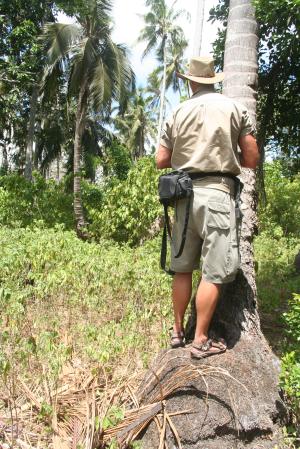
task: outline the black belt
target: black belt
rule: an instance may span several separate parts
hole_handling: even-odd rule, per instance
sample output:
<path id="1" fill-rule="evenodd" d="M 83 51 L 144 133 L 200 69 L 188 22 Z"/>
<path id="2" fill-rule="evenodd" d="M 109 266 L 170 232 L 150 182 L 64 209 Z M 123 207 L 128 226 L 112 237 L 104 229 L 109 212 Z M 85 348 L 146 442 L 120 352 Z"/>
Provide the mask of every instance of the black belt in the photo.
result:
<path id="1" fill-rule="evenodd" d="M 239 177 L 238 179 L 237 176 L 230 173 L 218 172 L 189 172 L 189 175 L 192 180 L 203 179 L 201 178 L 210 177 L 221 177 L 225 178 L 226 177 L 231 179 L 235 181 L 239 181 Z"/>

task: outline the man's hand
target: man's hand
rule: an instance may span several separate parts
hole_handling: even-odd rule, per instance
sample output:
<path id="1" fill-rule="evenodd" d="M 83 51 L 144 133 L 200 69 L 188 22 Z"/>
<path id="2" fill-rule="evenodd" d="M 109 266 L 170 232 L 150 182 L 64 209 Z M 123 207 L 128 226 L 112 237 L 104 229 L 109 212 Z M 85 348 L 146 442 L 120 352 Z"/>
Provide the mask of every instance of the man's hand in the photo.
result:
<path id="1" fill-rule="evenodd" d="M 247 168 L 255 169 L 257 167 L 259 160 L 259 153 L 257 145 L 256 140 L 251 134 L 247 134 L 249 135 L 241 136 L 238 141 L 241 151 L 241 155 L 240 159 L 242 167 Z"/>
<path id="2" fill-rule="evenodd" d="M 171 168 L 171 162 L 172 150 L 162 145 L 160 145 L 156 154 L 156 165 L 158 169 Z"/>

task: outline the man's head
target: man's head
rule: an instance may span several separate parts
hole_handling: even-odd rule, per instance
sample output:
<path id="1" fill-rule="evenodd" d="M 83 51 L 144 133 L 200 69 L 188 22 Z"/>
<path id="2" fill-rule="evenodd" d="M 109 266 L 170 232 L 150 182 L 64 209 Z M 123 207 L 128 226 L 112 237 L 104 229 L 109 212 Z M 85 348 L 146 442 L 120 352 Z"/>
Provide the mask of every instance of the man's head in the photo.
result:
<path id="1" fill-rule="evenodd" d="M 190 81 L 191 88 L 193 92 L 199 90 L 203 84 L 205 85 L 214 84 L 223 81 L 224 77 L 224 73 L 215 73 L 214 68 L 214 62 L 213 58 L 209 57 L 194 57 L 190 59 L 189 70 L 188 74 L 183 74 L 176 72 L 177 76 Z"/>

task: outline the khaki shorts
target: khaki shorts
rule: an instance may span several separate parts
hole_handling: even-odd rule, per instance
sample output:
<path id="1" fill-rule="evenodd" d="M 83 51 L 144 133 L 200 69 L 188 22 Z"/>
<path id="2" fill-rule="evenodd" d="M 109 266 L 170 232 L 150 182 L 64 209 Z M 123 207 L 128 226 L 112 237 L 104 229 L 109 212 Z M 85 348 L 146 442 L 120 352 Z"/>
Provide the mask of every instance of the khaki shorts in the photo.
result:
<path id="1" fill-rule="evenodd" d="M 231 194 L 214 188 L 204 187 L 200 187 L 194 184 L 194 192 L 191 202 L 189 220 L 186 241 L 182 255 L 178 258 L 173 257 L 177 254 L 181 242 L 186 210 L 186 199 L 179 200 L 175 208 L 171 248 L 171 263 L 170 268 L 175 272 L 187 273 L 200 268 L 200 258 L 202 261 L 202 275 L 205 280 L 212 283 L 221 284 L 234 281 L 239 265 L 239 252 L 234 200 Z"/>

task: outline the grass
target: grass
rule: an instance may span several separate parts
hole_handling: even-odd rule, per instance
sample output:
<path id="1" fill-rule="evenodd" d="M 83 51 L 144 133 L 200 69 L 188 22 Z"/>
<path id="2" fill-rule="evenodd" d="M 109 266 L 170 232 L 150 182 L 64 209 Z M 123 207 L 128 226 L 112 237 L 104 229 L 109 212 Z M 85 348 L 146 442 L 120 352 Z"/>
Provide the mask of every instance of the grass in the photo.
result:
<path id="1" fill-rule="evenodd" d="M 73 447 L 83 445 L 86 438 L 93 438 L 96 429 L 117 424 L 123 413 L 118 404 L 134 403 L 134 386 L 157 351 L 168 344 L 168 329 L 171 323 L 170 284 L 172 279 L 160 271 L 158 264 L 159 259 L 160 239 L 154 239 L 135 249 L 109 241 L 90 243 L 79 241 L 73 232 L 63 230 L 59 226 L 51 229 L 18 229 L 0 228 L 0 244 L 3 252 L 0 261 L 0 305 L 2 310 L 0 328 L 0 418 L 3 425 L 0 429 L 0 438 L 9 443 L 17 439 L 46 447 L 72 435 Z M 292 262 L 297 240 L 282 239 L 277 242 L 262 234 L 255 242 L 258 270 L 257 281 L 264 327 L 272 315 L 272 321 L 269 338 L 272 346 L 280 353 L 283 349 L 283 327 L 280 328 L 280 337 L 274 343 L 281 312 L 287 308 L 287 300 L 292 292 L 299 288 L 299 279 L 293 273 Z"/>

